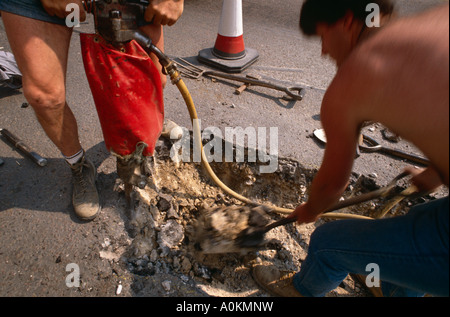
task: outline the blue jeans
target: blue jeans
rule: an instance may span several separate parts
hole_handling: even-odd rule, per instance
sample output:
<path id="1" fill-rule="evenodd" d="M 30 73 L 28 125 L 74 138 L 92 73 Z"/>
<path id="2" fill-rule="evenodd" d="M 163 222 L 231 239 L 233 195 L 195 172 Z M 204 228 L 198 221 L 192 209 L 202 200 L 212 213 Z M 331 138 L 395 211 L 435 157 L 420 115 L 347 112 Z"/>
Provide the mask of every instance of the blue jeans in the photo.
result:
<path id="1" fill-rule="evenodd" d="M 405 216 L 376 220 L 344 220 L 327 223 L 316 229 L 312 236 L 307 258 L 303 263 L 300 272 L 295 275 L 293 283 L 295 287 L 303 296 L 320 297 L 339 286 L 349 273 L 372 275 L 374 271 L 367 269 L 369 264 L 377 264 L 381 285 L 384 296 L 400 296 L 405 297 L 422 296 L 426 293 L 437 296 L 449 296 L 449 197 L 416 206 Z"/>

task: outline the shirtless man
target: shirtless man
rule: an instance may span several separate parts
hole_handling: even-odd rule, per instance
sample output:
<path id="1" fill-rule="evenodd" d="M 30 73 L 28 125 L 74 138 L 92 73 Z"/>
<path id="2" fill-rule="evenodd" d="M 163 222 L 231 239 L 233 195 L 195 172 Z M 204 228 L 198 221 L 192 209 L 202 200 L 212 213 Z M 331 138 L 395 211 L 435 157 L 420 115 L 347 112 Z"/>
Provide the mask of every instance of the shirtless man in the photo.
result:
<path id="1" fill-rule="evenodd" d="M 77 122 L 66 101 L 66 91 L 65 87 L 69 45 L 73 29 L 66 27 L 65 18 L 71 12 L 65 10 L 69 3 L 76 3 L 80 9 L 80 20 L 84 21 L 86 17 L 81 0 L 0 0 L 0 10 L 10 45 L 23 76 L 23 91 L 27 100 L 34 110 L 37 118 L 47 135 L 60 151 L 72 169 L 73 177 L 73 204 L 75 213 L 81 220 L 91 220 L 95 218 L 100 209 L 98 194 L 95 184 L 95 167 L 86 157 L 79 140 Z M 162 50 L 164 49 L 163 25 L 173 25 L 182 14 L 184 6 L 184 0 L 152 0 L 145 13 L 145 20 L 154 22 L 150 25 L 143 27 L 143 31 L 152 39 L 153 43 Z M 156 56 L 151 55 L 152 60 L 161 71 L 161 66 Z M 168 79 L 161 73 L 163 87 Z"/>
<path id="2" fill-rule="evenodd" d="M 389 0 L 358 0 L 352 1 L 330 0 L 308 0 L 303 4 L 300 25 L 304 33 L 321 37 L 323 54 L 332 56 L 338 66 L 338 71 L 323 99 L 321 118 L 327 141 L 323 162 L 311 186 L 308 202 L 299 206 L 291 216 L 296 217 L 299 223 L 314 222 L 322 212 L 336 204 L 347 186 L 352 169 L 360 128 L 365 121 L 377 121 L 415 145 L 432 161 L 426 170 L 408 169 L 413 175 L 412 182 L 424 193 L 449 184 L 449 4 L 428 11 L 416 16 L 400 19 L 391 18 L 393 7 Z M 407 216 L 378 220 L 347 220 L 328 223 L 318 228 L 312 236 L 307 258 L 297 274 L 281 273 L 273 267 L 262 265 L 252 271 L 256 281 L 268 291 L 279 296 L 323 296 L 337 287 L 349 273 L 367 274 L 366 266 L 374 262 L 379 268 L 383 294 L 387 296 L 420 296 L 426 293 L 441 296 L 449 296 L 449 203 L 447 198 L 413 207 Z M 366 27 L 366 6 L 370 3 L 377 3 L 381 10 L 381 28 Z"/>

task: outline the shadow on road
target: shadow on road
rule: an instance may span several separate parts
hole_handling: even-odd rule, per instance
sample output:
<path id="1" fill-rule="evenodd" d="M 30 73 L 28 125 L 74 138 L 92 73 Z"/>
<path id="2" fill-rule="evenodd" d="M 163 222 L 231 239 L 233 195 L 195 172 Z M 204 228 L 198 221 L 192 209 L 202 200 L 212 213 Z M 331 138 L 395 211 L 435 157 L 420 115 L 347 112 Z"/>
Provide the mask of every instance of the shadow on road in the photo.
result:
<path id="1" fill-rule="evenodd" d="M 72 177 L 71 172 L 63 158 L 52 158 L 48 159 L 48 164 L 44 167 L 40 167 L 22 154 L 22 158 L 18 159 L 14 157 L 2 157 L 3 163 L 0 167 L 0 212 L 14 208 L 33 210 L 70 213 L 74 221 L 79 222 L 73 215 L 72 198 Z M 92 160 L 95 166 L 99 167 L 110 155 L 105 146 L 104 141 L 86 150 L 87 157 Z M 112 191 L 115 179 L 117 175 L 114 170 L 112 173 L 106 174 L 102 172 L 98 174 L 97 181 L 100 196 L 102 201 L 104 194 L 108 196 L 106 191 Z M 6 143 L 11 147 L 11 151 L 17 151 L 1 136 L 1 141 Z"/>

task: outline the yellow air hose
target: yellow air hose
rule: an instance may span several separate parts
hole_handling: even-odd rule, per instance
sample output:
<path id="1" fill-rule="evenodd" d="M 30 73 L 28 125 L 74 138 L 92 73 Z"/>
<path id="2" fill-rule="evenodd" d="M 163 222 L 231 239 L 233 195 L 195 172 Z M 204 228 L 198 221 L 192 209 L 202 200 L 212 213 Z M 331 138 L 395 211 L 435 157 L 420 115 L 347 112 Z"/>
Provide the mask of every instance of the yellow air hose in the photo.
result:
<path id="1" fill-rule="evenodd" d="M 176 69 L 170 72 L 172 83 L 176 85 L 180 92 L 187 106 L 193 126 L 194 140 L 198 141 L 194 146 L 200 147 L 201 151 L 201 161 L 203 166 L 212 180 L 226 193 L 235 198 L 247 204 L 257 206 L 263 205 L 253 201 L 237 193 L 231 189 L 220 180 L 212 169 L 208 161 L 203 147 L 201 133 L 196 109 L 192 98 L 184 82 Z M 359 215 L 340 213 L 335 213 L 329 212 L 320 216 L 321 218 L 342 219 L 374 219 L 369 217 Z M 283 214 L 291 214 L 295 210 L 273 206 L 266 206 L 272 211 Z"/>

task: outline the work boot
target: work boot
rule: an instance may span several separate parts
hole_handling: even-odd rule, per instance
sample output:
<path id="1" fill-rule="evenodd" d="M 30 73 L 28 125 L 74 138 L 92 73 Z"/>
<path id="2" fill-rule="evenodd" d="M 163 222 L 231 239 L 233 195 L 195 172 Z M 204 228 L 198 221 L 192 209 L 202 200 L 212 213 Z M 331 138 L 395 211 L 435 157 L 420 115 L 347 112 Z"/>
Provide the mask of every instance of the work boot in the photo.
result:
<path id="1" fill-rule="evenodd" d="M 86 221 L 94 219 L 97 215 L 100 209 L 99 198 L 95 182 L 96 174 L 96 170 L 92 162 L 86 159 L 84 155 L 79 162 L 70 166 L 72 170 L 73 180 L 73 206 L 76 214 L 79 219 Z"/>
<path id="2" fill-rule="evenodd" d="M 296 273 L 291 271 L 282 271 L 278 270 L 275 266 L 266 264 L 258 264 L 252 267 L 252 274 L 253 278 L 258 285 L 266 291 L 273 296 L 278 297 L 303 297 L 295 288 L 293 284 L 293 279 Z"/>

